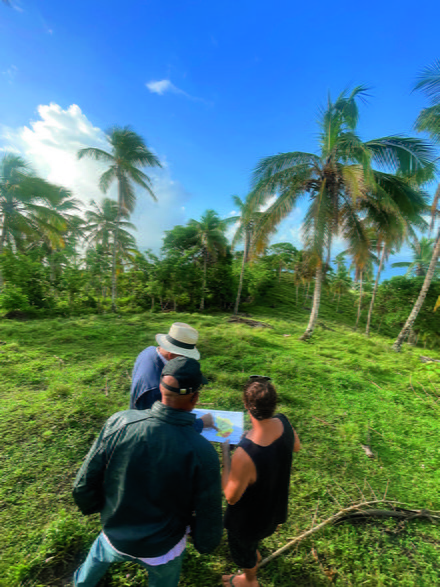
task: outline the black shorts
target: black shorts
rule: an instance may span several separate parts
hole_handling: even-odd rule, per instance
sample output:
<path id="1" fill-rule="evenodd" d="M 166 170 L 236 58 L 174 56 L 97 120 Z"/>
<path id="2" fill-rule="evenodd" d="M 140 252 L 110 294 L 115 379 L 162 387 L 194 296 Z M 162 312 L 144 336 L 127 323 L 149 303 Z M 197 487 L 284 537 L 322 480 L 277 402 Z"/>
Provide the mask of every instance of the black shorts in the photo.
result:
<path id="1" fill-rule="evenodd" d="M 243 569 L 252 569 L 257 563 L 257 550 L 259 541 L 257 540 L 246 538 L 239 536 L 232 531 L 228 529 L 228 541 L 232 559 L 237 566 Z"/>

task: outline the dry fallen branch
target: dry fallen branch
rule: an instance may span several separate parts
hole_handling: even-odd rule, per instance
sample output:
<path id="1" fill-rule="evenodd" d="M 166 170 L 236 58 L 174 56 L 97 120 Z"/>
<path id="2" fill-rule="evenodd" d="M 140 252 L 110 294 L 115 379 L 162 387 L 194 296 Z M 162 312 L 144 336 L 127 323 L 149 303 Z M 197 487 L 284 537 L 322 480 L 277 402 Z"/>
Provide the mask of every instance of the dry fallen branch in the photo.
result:
<path id="1" fill-rule="evenodd" d="M 289 542 L 266 558 L 260 563 L 259 568 L 265 565 L 282 554 L 307 537 L 328 525 L 339 523 L 343 521 L 355 519 L 364 519 L 374 517 L 392 517 L 409 520 L 417 518 L 424 518 L 429 520 L 434 523 L 440 522 L 440 512 L 435 512 L 424 509 L 416 510 L 412 509 L 400 508 L 388 510 L 376 509 L 366 509 L 366 507 L 372 505 L 380 503 L 392 506 L 398 505 L 400 502 L 387 501 L 383 500 L 376 500 L 372 501 L 367 501 L 342 509 L 334 515 L 291 540 Z"/>
<path id="2" fill-rule="evenodd" d="M 257 327 L 268 328 L 273 329 L 274 327 L 272 325 L 251 319 L 244 318 L 237 316 L 231 316 L 228 321 L 228 322 L 233 323 L 242 323 L 248 325 L 252 327 Z"/>
<path id="3" fill-rule="evenodd" d="M 324 424 L 333 428 L 335 428 L 336 427 L 332 424 L 327 422 L 326 421 L 319 418 L 313 415 L 311 416 L 320 422 Z"/>

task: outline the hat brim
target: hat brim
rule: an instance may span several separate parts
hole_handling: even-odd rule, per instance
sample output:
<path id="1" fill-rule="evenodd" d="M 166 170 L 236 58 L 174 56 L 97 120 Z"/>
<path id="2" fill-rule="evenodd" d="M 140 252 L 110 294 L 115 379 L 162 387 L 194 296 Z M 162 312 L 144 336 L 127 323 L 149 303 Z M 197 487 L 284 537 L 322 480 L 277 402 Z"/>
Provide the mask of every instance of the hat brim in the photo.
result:
<path id="1" fill-rule="evenodd" d="M 156 334 L 155 338 L 160 347 L 169 352 L 182 356 L 199 360 L 200 358 L 200 354 L 196 347 L 192 349 L 187 349 L 174 345 L 168 341 L 165 334 Z"/>

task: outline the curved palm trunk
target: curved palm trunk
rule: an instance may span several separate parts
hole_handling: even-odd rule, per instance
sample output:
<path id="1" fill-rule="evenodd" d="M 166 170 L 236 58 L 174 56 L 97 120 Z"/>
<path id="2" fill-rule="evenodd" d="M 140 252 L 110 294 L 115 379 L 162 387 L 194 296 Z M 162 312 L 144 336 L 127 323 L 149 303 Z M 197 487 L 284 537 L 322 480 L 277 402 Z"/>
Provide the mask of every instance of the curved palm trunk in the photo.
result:
<path id="1" fill-rule="evenodd" d="M 56 277 L 55 272 L 55 259 L 54 261 L 55 251 L 51 250 L 49 254 L 50 275 L 50 280 L 52 287 L 53 285 Z"/>
<path id="2" fill-rule="evenodd" d="M 112 312 L 117 312 L 116 298 L 117 300 L 117 283 L 116 272 L 117 250 L 118 237 L 121 214 L 122 191 L 121 184 L 118 177 L 118 213 L 116 219 L 116 224 L 114 236 L 113 250 L 112 261 L 112 283 L 111 304 L 111 308 Z"/>
<path id="3" fill-rule="evenodd" d="M 378 270 L 373 291 L 367 320 L 366 331 L 366 335 L 369 336 L 370 332 L 370 326 L 371 318 L 378 286 L 380 276 L 385 256 L 386 250 L 385 243 L 383 247 Z"/>
<path id="4" fill-rule="evenodd" d="M 0 255 L 2 255 L 4 247 L 4 243 L 6 234 L 6 219 L 4 215 L 3 219 L 3 223 L 2 230 L 0 237 Z M 2 271 L 0 266 L 0 290 L 2 289 L 3 285 L 3 276 Z"/>
<path id="5" fill-rule="evenodd" d="M 234 308 L 234 315 L 237 315 L 239 306 L 242 288 L 244 273 L 245 266 L 247 258 L 248 252 L 248 237 L 246 236 L 241 270 L 238 289 L 237 296 Z"/>
<path id="6" fill-rule="evenodd" d="M 205 249 L 204 254 L 204 266 L 203 275 L 202 292 L 202 296 L 200 306 L 200 310 L 204 310 L 205 291 L 206 287 L 206 283 L 207 263 L 207 252 Z"/>
<path id="7" fill-rule="evenodd" d="M 358 306 L 357 317 L 355 327 L 355 332 L 357 329 L 360 317 L 361 310 L 362 296 L 363 275 L 363 271 L 360 271 L 359 279 L 360 281 L 360 294 Z"/>
<path id="8" fill-rule="evenodd" d="M 438 259 L 440 255 L 440 228 L 439 231 L 430 264 L 421 290 L 418 298 L 406 322 L 398 336 L 392 348 L 397 352 L 400 352 L 402 344 L 410 331 L 422 306 L 431 283 L 435 270 Z"/>
<path id="9" fill-rule="evenodd" d="M 330 233 L 329 238 L 327 253 L 327 257 L 325 271 L 326 273 L 330 267 L 331 260 L 331 256 L 332 238 L 332 233 L 331 235 Z"/>
<path id="10" fill-rule="evenodd" d="M 306 340 L 310 339 L 313 333 L 318 315 L 320 300 L 322 280 L 322 264 L 319 264 L 316 271 L 313 305 L 309 321 L 309 323 L 305 332 L 300 338 L 299 340 Z"/>

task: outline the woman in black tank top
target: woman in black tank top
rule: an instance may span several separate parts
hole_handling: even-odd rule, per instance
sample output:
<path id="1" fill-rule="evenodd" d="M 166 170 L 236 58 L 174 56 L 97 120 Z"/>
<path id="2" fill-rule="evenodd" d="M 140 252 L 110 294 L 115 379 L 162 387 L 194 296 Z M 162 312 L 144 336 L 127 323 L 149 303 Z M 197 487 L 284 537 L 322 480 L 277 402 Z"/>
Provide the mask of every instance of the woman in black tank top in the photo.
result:
<path id="1" fill-rule="evenodd" d="M 222 482 L 228 504 L 225 516 L 225 526 L 228 531 L 228 539 L 232 557 L 235 563 L 245 571 L 242 575 L 223 576 L 224 585 L 256 587 L 258 583 L 256 578 L 258 551 L 258 541 L 272 534 L 280 523 L 286 522 L 292 453 L 300 449 L 299 439 L 286 417 L 280 414 L 273 416 L 276 405 L 276 391 L 269 378 L 257 376 L 249 379 L 245 387 L 244 404 L 250 415 L 253 429 L 240 441 L 231 463 L 228 444 L 223 445 L 224 466 Z"/>

